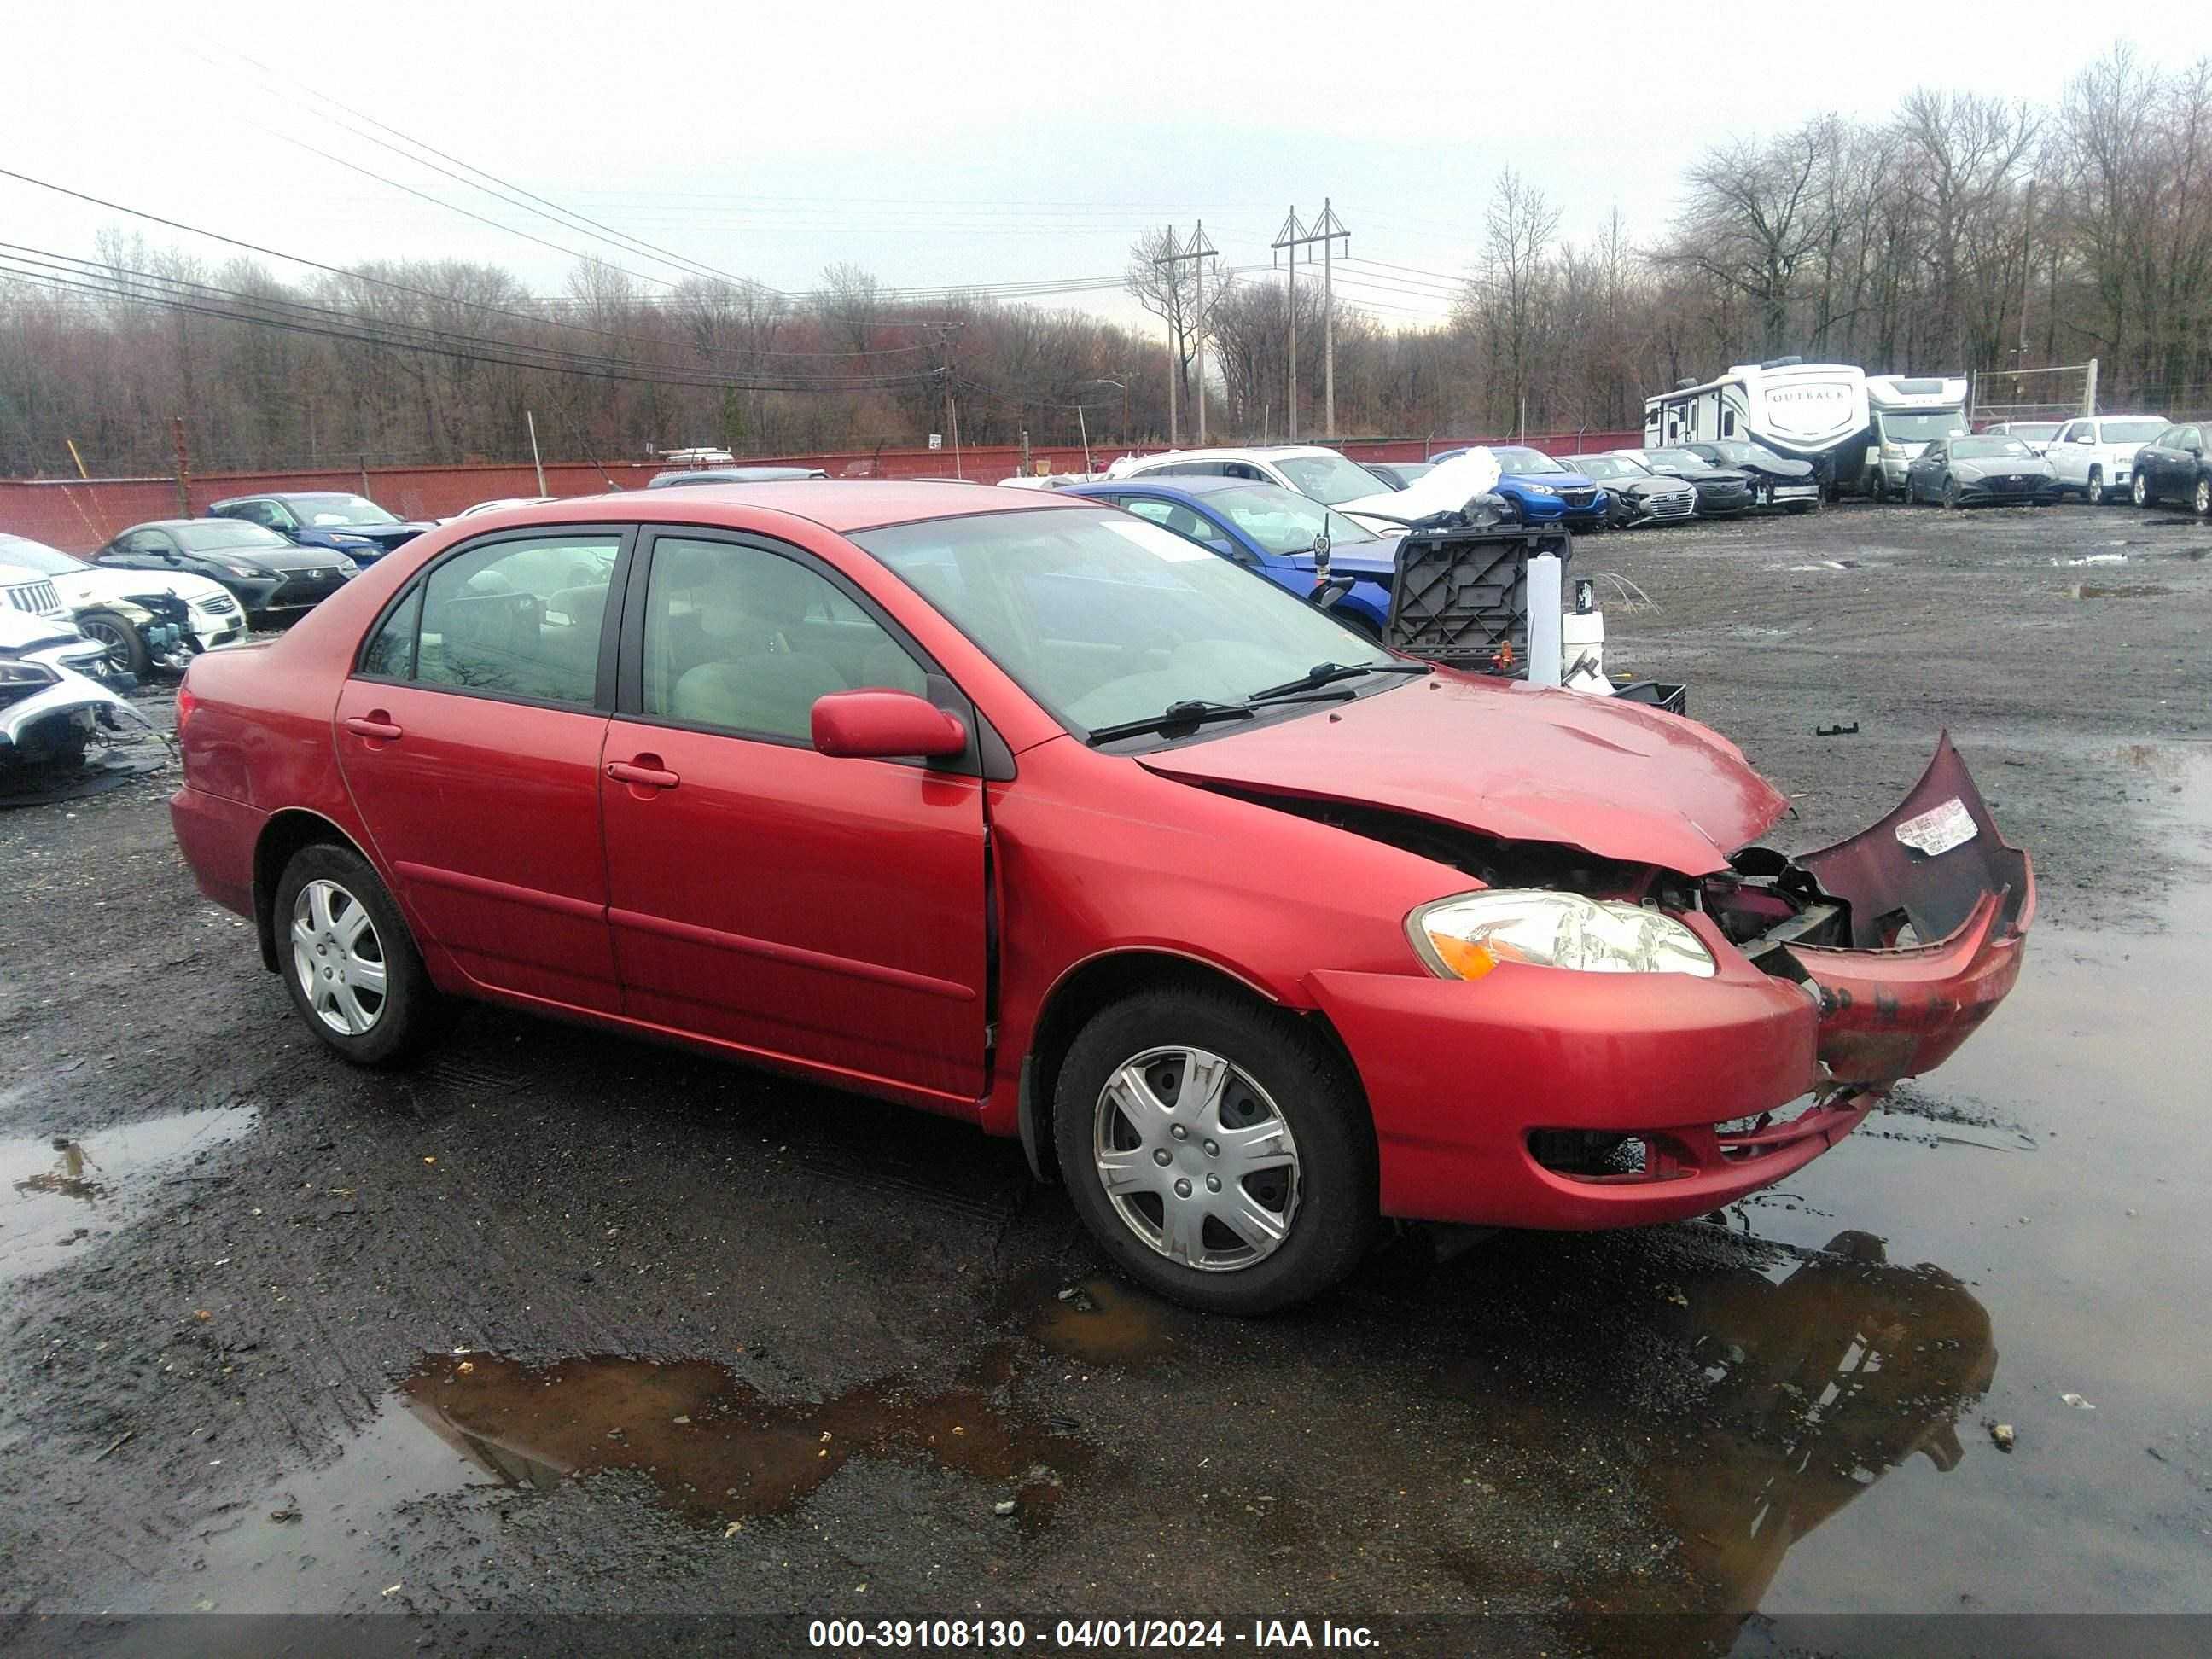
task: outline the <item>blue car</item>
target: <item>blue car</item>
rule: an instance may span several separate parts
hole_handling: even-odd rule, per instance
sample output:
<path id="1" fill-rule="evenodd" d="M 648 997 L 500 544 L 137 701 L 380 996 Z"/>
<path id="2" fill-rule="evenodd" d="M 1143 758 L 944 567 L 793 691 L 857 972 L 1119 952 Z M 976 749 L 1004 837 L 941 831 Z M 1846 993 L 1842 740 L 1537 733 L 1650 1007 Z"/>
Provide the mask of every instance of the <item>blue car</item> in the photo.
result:
<path id="1" fill-rule="evenodd" d="M 240 520 L 272 529 L 297 544 L 334 550 L 362 564 L 369 564 L 432 526 L 428 522 L 404 521 L 362 495 L 341 491 L 271 493 L 218 501 L 208 509 L 209 516 Z"/>
<path id="2" fill-rule="evenodd" d="M 1602 528 L 1611 507 L 1609 494 L 1590 477 L 1569 469 L 1540 451 L 1525 446 L 1487 446 L 1503 470 L 1494 492 L 1510 501 L 1524 525 L 1562 523 L 1570 530 L 1587 532 Z M 1468 453 L 1468 447 L 1431 456 L 1431 461 L 1439 462 Z"/>
<path id="3" fill-rule="evenodd" d="M 1397 538 L 1382 538 L 1317 501 L 1272 484 L 1231 477 L 1162 475 L 1069 486 L 1060 493 L 1111 502 L 1254 569 L 1302 598 L 1310 594 L 1316 585 L 1316 538 L 1327 537 L 1331 578 L 1352 576 L 1355 583 L 1334 606 L 1334 614 L 1379 641 L 1389 613 Z"/>

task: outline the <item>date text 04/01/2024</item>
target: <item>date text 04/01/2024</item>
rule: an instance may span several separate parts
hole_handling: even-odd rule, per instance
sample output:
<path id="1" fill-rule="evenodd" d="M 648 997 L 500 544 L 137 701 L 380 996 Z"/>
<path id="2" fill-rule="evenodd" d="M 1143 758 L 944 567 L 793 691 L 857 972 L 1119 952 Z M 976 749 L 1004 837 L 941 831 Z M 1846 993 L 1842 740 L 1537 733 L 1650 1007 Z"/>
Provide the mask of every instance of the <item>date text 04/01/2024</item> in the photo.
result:
<path id="1" fill-rule="evenodd" d="M 1297 1619 L 1252 1620 L 1247 1630 L 1236 1630 L 1221 1620 L 1060 1620 L 1051 1626 L 1049 1647 L 1060 1650 L 1223 1648 L 1234 1644 L 1259 1654 L 1319 1649 L 1347 1650 L 1375 1649 L 1379 1644 L 1368 1626 Z M 991 1651 L 1018 1650 L 1028 1645 L 1031 1633 L 1021 1620 L 813 1620 L 809 1627 L 810 1645 L 816 1648 L 902 1650 L 980 1649 Z M 1041 1648 L 1047 1632 L 1042 1626 L 1036 1632 Z"/>

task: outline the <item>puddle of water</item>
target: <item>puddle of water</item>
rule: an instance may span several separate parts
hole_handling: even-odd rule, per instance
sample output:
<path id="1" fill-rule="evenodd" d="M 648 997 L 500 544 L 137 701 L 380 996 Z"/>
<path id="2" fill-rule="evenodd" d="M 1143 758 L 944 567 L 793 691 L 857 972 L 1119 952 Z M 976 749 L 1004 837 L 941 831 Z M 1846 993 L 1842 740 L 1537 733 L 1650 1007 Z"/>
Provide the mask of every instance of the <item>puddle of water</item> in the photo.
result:
<path id="1" fill-rule="evenodd" d="M 1018 1419 L 994 1395 L 1009 1376 L 1008 1352 L 991 1351 L 968 1381 L 933 1392 L 886 1381 L 865 1385 L 818 1403 L 771 1401 L 719 1365 L 696 1361 L 663 1363 L 617 1357 L 583 1358 L 536 1368 L 488 1353 L 433 1357 L 400 1388 L 404 1402 L 420 1420 L 497 1481 L 544 1488 L 614 1468 L 643 1472 L 673 1510 L 696 1524 L 726 1524 L 789 1510 L 855 1457 L 926 1460 L 986 1483 L 1024 1527 L 1047 1520 L 1069 1476 L 1089 1464 L 1091 1449 L 1055 1428 Z"/>
<path id="2" fill-rule="evenodd" d="M 1885 1237 L 1894 1258 L 1941 1261 L 1966 1279 L 2003 1340 L 2004 1361 L 1951 1462 L 1911 1462 L 1823 1528 L 1818 1543 L 1778 1559 L 1761 1605 L 1768 1613 L 1960 1608 L 2006 1611 L 2109 1609 L 2212 1610 L 2204 1551 L 2212 1532 L 2212 1425 L 2203 1379 L 2212 1369 L 2212 1337 L 2197 1315 L 2212 1267 L 2202 1196 L 2212 1182 L 2212 1139 L 2203 1132 L 2204 1079 L 2212 1074 L 2212 1024 L 2203 1018 L 2203 973 L 2212 956 L 2212 889 L 2199 873 L 2170 894 L 2168 928 L 2155 933 L 2036 929 L 2020 982 L 1999 1012 L 1942 1068 L 1912 1085 L 1917 1101 L 1970 1103 L 1954 1115 L 2017 1122 L 2026 1140 L 1985 1151 L 1986 1131 L 1963 1137 L 1914 1133 L 1883 1139 L 1899 1115 L 1887 1112 L 1790 1182 L 1807 1202 Z M 2183 856 L 2201 858 L 2212 823 L 2212 756 L 2185 744 L 2124 744 L 2113 763 L 2166 781 Z M 1761 1238 L 1817 1248 L 1823 1224 L 1807 1212 L 1760 1206 L 1735 1218 Z M 2014 1451 L 2000 1452 L 1987 1431 L 2000 1421 L 2014 1428 Z"/>
<path id="3" fill-rule="evenodd" d="M 66 1134 L 0 1141 L 0 1283 L 41 1273 L 77 1259 L 134 1217 L 153 1197 L 162 1178 L 175 1167 L 240 1137 L 252 1127 L 257 1111 L 249 1106 L 186 1112 L 118 1127 L 79 1139 Z"/>
<path id="4" fill-rule="evenodd" d="M 1066 1357 L 1096 1364 L 1131 1364 L 1158 1359 L 1171 1350 L 1176 1340 L 1170 1328 L 1179 1311 L 1110 1276 L 1099 1273 L 1073 1285 L 1054 1285 L 1037 1295 L 1035 1287 L 1048 1281 L 1035 1279 L 1014 1298 L 1018 1303 L 1041 1306 L 1032 1316 L 1029 1334 L 1048 1350 Z"/>

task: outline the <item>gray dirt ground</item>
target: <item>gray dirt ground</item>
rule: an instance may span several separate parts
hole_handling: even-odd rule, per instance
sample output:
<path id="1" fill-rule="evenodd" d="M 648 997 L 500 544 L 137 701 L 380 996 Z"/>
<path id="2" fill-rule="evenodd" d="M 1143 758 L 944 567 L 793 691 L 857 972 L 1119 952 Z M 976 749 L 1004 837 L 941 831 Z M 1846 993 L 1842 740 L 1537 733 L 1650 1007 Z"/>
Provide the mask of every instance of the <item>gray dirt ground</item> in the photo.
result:
<path id="1" fill-rule="evenodd" d="M 169 840 L 163 776 L 95 799 L 0 813 L 0 1611 L 703 1612 L 1530 1615 L 1489 1639 L 1553 1651 L 1612 1641 L 1585 1613 L 1678 1613 L 1662 1646 L 1779 1639 L 1752 1611 L 2212 1610 L 2202 1561 L 2212 1521 L 2200 1294 L 2208 1248 L 2190 1203 L 2211 1173 L 2186 1096 L 2212 1059 L 2185 990 L 2205 961 L 2208 696 L 2212 528 L 2116 507 L 1944 513 L 1850 506 L 1816 515 L 1590 538 L 1577 570 L 1619 572 L 1656 603 L 1631 613 L 1607 592 L 1614 665 L 1691 684 L 1692 713 L 1735 739 L 1798 807 L 1778 842 L 1818 846 L 1886 812 L 1949 726 L 2008 834 L 2038 860 L 2042 920 L 2020 994 L 1962 1054 L 1792 1184 L 1710 1223 L 1617 1236 L 1500 1236 L 1439 1262 L 1427 1237 L 1401 1239 L 1322 1306 L 1270 1322 L 1211 1322 L 1148 1303 L 1106 1279 L 1060 1195 L 1030 1185 L 1018 1150 L 947 1122 L 501 1013 L 473 1012 L 432 1064 L 402 1078 L 351 1073 L 304 1034 L 240 922 L 198 897 Z M 1395 1651 L 1462 1649 L 1463 1627 L 1411 1625 Z"/>

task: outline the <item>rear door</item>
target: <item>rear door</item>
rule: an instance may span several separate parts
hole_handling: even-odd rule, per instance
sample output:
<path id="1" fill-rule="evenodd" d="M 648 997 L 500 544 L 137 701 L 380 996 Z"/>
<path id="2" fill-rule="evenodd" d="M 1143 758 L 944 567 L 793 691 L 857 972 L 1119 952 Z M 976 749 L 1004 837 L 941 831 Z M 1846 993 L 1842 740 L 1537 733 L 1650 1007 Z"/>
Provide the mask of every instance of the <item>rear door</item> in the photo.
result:
<path id="1" fill-rule="evenodd" d="M 825 757 L 811 743 L 811 708 L 818 696 L 850 689 L 885 688 L 926 695 L 976 727 L 973 711 L 923 653 L 848 580 L 800 550 L 772 541 L 690 529 L 653 533 L 631 584 L 625 620 L 619 709 L 609 731 L 602 793 L 612 932 L 627 1012 L 634 1017 L 858 1081 L 888 1082 L 951 1103 L 969 1103 L 984 1091 L 988 928 L 983 781 L 975 761 L 944 763 Z"/>
<path id="2" fill-rule="evenodd" d="M 607 890 L 599 823 L 599 775 L 613 695 L 618 592 L 635 532 L 617 526 L 502 532 L 461 544 L 419 573 L 380 618 L 338 699 L 336 738 L 343 774 L 376 848 L 416 920 L 474 981 L 494 989 L 588 1011 L 617 1012 L 620 1001 L 606 918 Z"/>

